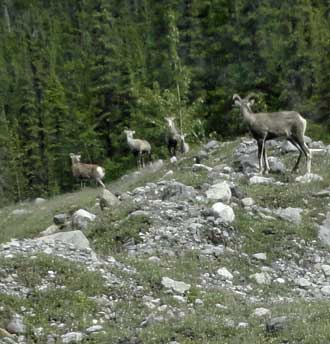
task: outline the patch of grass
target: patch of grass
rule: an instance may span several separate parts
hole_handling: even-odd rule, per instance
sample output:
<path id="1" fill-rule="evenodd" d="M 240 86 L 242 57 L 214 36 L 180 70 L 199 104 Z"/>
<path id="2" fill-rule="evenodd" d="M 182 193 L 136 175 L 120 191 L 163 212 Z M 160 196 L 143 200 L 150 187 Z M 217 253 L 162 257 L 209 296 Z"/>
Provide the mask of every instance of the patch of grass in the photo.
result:
<path id="1" fill-rule="evenodd" d="M 52 286 L 56 288 L 64 286 L 69 289 L 76 291 L 78 290 L 83 292 L 87 295 L 91 295 L 100 294 L 105 291 L 104 282 L 101 274 L 91 272 L 79 264 L 53 256 L 44 254 L 38 254 L 30 257 L 24 256 L 17 256 L 13 258 L 0 258 L 0 266 L 5 266 L 7 270 L 17 275 L 17 280 L 27 288 L 35 288 L 39 286 L 45 278 L 49 280 Z M 54 272 L 53 277 L 49 278 L 49 273 L 50 271 Z"/>
<path id="2" fill-rule="evenodd" d="M 251 254 L 265 251 L 271 260 L 284 256 L 293 249 L 297 250 L 298 248 L 292 244 L 292 240 L 291 239 L 299 237 L 308 240 L 315 239 L 316 233 L 314 226 L 310 222 L 303 223 L 300 225 L 295 225 L 287 221 L 281 220 L 280 219 L 274 220 L 256 219 L 242 210 L 236 210 L 236 217 L 235 226 L 240 233 L 240 234 L 244 236 L 243 244 L 243 248 L 246 253 Z"/>
<path id="3" fill-rule="evenodd" d="M 28 328 L 27 341 L 33 343 L 44 343 L 46 339 L 43 337 L 37 339 L 34 335 L 32 329 L 40 326 L 44 328 L 46 333 L 53 333 L 54 329 L 51 325 L 52 322 L 61 323 L 65 323 L 67 328 L 84 329 L 92 325 L 92 321 L 96 316 L 100 308 L 91 297 L 110 293 L 109 288 L 105 286 L 104 280 L 99 273 L 89 271 L 84 267 L 79 264 L 55 257 L 42 254 L 31 256 L 18 256 L 14 258 L 1 258 L 0 265 L 13 275 L 19 284 L 30 289 L 26 298 L 21 298 L 10 296 L 0 295 L 0 303 L 3 307 L 3 314 L 0 321 L 0 327 L 5 327 L 12 313 L 16 312 L 22 314 L 22 306 L 27 312 L 23 315 Z M 41 285 L 47 285 L 45 289 L 40 288 Z"/>
<path id="4" fill-rule="evenodd" d="M 138 208 L 132 203 L 128 203 L 124 206 L 106 211 L 100 215 L 90 228 L 88 233 L 88 237 L 92 242 L 95 249 L 102 254 L 111 254 L 122 250 L 124 244 L 130 242 L 138 243 L 138 242 L 142 241 L 140 234 L 148 230 L 152 222 L 150 218 L 142 214 L 131 216 L 129 214 Z"/>
<path id="5" fill-rule="evenodd" d="M 23 238 L 32 237 L 44 230 L 53 223 L 53 216 L 58 213 L 66 212 L 71 209 L 85 208 L 90 209 L 95 203 L 96 198 L 100 193 L 101 188 L 87 188 L 82 191 L 60 195 L 52 198 L 40 205 L 36 205 L 32 202 L 28 202 L 21 204 L 12 205 L 1 209 L 0 224 L 0 243 L 8 241 L 13 238 Z M 12 213 L 16 209 L 23 209 L 27 211 L 27 213 L 22 215 L 16 215 Z"/>

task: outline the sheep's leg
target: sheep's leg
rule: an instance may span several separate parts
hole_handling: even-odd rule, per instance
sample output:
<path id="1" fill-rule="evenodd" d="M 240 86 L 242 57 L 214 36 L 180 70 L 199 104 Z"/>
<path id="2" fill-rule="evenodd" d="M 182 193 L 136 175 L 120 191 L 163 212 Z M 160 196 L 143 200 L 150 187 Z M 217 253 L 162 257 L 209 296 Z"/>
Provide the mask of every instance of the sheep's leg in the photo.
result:
<path id="1" fill-rule="evenodd" d="M 268 163 L 268 158 L 267 153 L 265 148 L 264 153 L 264 158 L 266 169 L 266 173 L 267 175 L 270 170 L 269 161 Z"/>
<path id="2" fill-rule="evenodd" d="M 311 172 L 311 153 L 308 147 L 304 141 L 305 140 L 298 140 L 297 143 L 298 143 L 301 150 L 304 154 L 306 158 L 306 163 L 307 173 L 310 174 Z"/>
<path id="3" fill-rule="evenodd" d="M 177 144 L 176 142 L 173 147 L 173 155 L 171 155 L 176 157 L 176 154 Z"/>
<path id="4" fill-rule="evenodd" d="M 266 150 L 266 141 L 267 133 L 266 133 L 262 141 L 262 157 L 264 161 L 265 171 L 265 172 L 267 175 L 270 169 L 269 167 L 268 160 Z"/>
<path id="5" fill-rule="evenodd" d="M 168 144 L 168 151 L 170 156 L 172 156 L 172 148 L 170 144 Z"/>
<path id="6" fill-rule="evenodd" d="M 99 179 L 95 180 L 104 188 L 105 188 L 105 186 L 103 182 Z"/>
<path id="7" fill-rule="evenodd" d="M 259 140 L 257 140 L 258 149 L 258 153 L 259 169 L 259 173 L 262 174 L 263 174 L 263 170 L 262 157 L 262 142 L 259 138 Z"/>
<path id="8" fill-rule="evenodd" d="M 296 141 L 293 139 L 289 138 L 288 141 L 294 145 L 297 149 L 299 151 L 299 155 L 296 163 L 292 170 L 292 172 L 296 172 L 298 169 L 301 158 L 303 153 L 303 148 L 302 150 L 301 146 L 298 141 Z"/>

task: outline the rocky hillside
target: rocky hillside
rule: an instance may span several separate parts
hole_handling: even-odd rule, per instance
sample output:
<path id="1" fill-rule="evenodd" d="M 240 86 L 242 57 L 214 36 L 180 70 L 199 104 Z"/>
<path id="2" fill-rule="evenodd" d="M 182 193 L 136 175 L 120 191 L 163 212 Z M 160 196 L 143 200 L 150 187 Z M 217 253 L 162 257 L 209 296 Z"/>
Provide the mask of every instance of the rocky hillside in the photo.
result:
<path id="1" fill-rule="evenodd" d="M 257 174 L 256 144 L 250 138 L 232 142 L 212 141 L 188 155 L 171 162 L 158 161 L 148 168 L 125 176 L 107 187 L 105 191 L 90 188 L 48 200 L 39 199 L 16 206 L 2 209 L 0 215 L 1 237 L 0 254 L 0 343 L 224 343 L 326 343 L 330 342 L 329 321 L 330 273 L 329 146 L 311 140 L 308 145 L 321 150 L 313 155 L 312 174 L 304 175 L 305 167 L 302 161 L 300 175 L 294 175 L 289 172 L 298 156 L 293 147 L 281 142 L 269 142 L 271 175 L 262 177 Z"/>

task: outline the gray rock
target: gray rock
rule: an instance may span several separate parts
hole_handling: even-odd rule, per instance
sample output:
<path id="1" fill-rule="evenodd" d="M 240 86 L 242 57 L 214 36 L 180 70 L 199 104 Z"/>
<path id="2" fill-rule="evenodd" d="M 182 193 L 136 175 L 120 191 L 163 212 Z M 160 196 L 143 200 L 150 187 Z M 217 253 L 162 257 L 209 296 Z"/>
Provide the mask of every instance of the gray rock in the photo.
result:
<path id="1" fill-rule="evenodd" d="M 232 280 L 234 276 L 233 275 L 233 274 L 229 272 L 227 268 L 223 267 L 224 268 L 220 268 L 217 270 L 217 274 L 222 278 L 220 279 L 227 280 Z"/>
<path id="2" fill-rule="evenodd" d="M 50 226 L 46 228 L 48 229 L 46 229 L 40 233 L 40 236 L 44 236 L 49 235 L 56 233 L 59 229 L 59 227 L 57 225 L 53 224 Z"/>
<path id="3" fill-rule="evenodd" d="M 241 200 L 243 207 L 249 207 L 253 206 L 255 202 L 254 201 L 251 197 L 246 197 L 242 199 Z"/>
<path id="4" fill-rule="evenodd" d="M 206 151 L 202 150 L 198 152 L 194 158 L 195 163 L 200 165 L 203 160 L 207 160 L 208 158 L 208 153 Z"/>
<path id="5" fill-rule="evenodd" d="M 329 297 L 330 295 L 330 286 L 323 286 L 320 291 L 321 291 L 322 295 Z"/>
<path id="6" fill-rule="evenodd" d="M 284 220 L 291 222 L 298 225 L 299 224 L 302 222 L 301 214 L 303 211 L 303 209 L 299 208 L 295 208 L 290 207 L 283 209 L 284 208 L 280 208 L 273 212 L 277 215 L 277 216 Z"/>
<path id="7" fill-rule="evenodd" d="M 161 188 L 162 198 L 164 200 L 174 199 L 187 200 L 194 199 L 196 196 L 196 190 L 191 186 L 187 186 L 181 183 L 174 181 L 170 181 L 172 182 L 166 182 L 164 186 Z"/>
<path id="8" fill-rule="evenodd" d="M 207 171 L 209 172 L 213 170 L 212 167 L 207 166 L 203 164 L 199 164 L 195 163 L 194 165 L 193 163 L 192 169 L 194 172 L 201 171 Z"/>
<path id="9" fill-rule="evenodd" d="M 269 333 L 274 333 L 285 329 L 288 325 L 288 317 L 286 316 L 282 316 L 280 317 L 276 317 L 269 320 L 266 324 L 266 331 Z"/>
<path id="10" fill-rule="evenodd" d="M 256 308 L 253 313 L 256 317 L 269 317 L 271 315 L 271 311 L 269 309 L 265 308 L 261 308 L 263 307 L 259 308 Z"/>
<path id="11" fill-rule="evenodd" d="M 251 255 L 256 259 L 262 261 L 268 260 L 267 259 L 267 255 L 264 253 L 258 253 Z"/>
<path id="12" fill-rule="evenodd" d="M 330 246 L 330 212 L 328 212 L 326 216 L 326 219 L 323 221 L 322 225 L 318 226 L 318 237 L 322 244 L 327 245 L 325 246 Z"/>
<path id="13" fill-rule="evenodd" d="M 226 182 L 222 182 L 213 185 L 206 191 L 206 195 L 208 199 L 220 201 L 226 203 L 230 201 L 232 195 L 230 187 L 228 183 Z"/>
<path id="14" fill-rule="evenodd" d="M 295 284 L 302 288 L 308 288 L 313 284 L 310 281 L 305 278 L 301 277 L 295 280 Z"/>
<path id="15" fill-rule="evenodd" d="M 35 205 L 40 205 L 46 202 L 46 199 L 39 197 L 35 199 L 34 202 Z"/>
<path id="16" fill-rule="evenodd" d="M 17 334 L 17 335 L 26 333 L 26 327 L 24 323 L 23 318 L 22 316 L 18 314 L 14 314 L 12 317 L 12 318 L 8 324 L 7 323 L 6 329 L 9 333 L 13 334 Z"/>
<path id="17" fill-rule="evenodd" d="M 249 324 L 246 322 L 240 322 L 238 323 L 236 328 L 240 329 L 244 329 L 249 328 Z"/>
<path id="18" fill-rule="evenodd" d="M 82 341 L 84 336 L 83 337 L 83 333 L 79 332 L 70 332 L 61 336 L 62 343 L 65 344 L 74 343 L 78 343 Z"/>
<path id="19" fill-rule="evenodd" d="M 314 182 L 323 181 L 323 177 L 319 175 L 311 173 L 308 173 L 302 176 L 299 176 L 295 178 L 295 181 L 301 183 L 307 183 Z"/>
<path id="20" fill-rule="evenodd" d="M 219 142 L 215 140 L 211 140 L 211 141 L 204 145 L 203 148 L 207 151 L 209 151 L 219 148 Z"/>
<path id="21" fill-rule="evenodd" d="M 229 206 L 221 202 L 214 203 L 211 209 L 213 215 L 218 218 L 223 222 L 228 223 L 232 223 L 235 219 L 235 215 L 233 209 Z"/>
<path id="22" fill-rule="evenodd" d="M 161 159 L 159 159 L 151 163 L 151 165 L 149 166 L 151 170 L 155 172 L 161 169 L 164 165 L 164 161 Z"/>
<path id="23" fill-rule="evenodd" d="M 270 184 L 274 183 L 274 179 L 269 177 L 255 176 L 254 176 L 250 178 L 249 181 L 250 184 Z"/>
<path id="24" fill-rule="evenodd" d="M 321 268 L 325 276 L 329 277 L 330 275 L 330 265 L 324 264 L 321 266 Z"/>
<path id="25" fill-rule="evenodd" d="M 90 223 L 91 222 L 95 220 L 96 217 L 97 216 L 83 209 L 78 209 L 72 216 L 72 223 L 73 227 L 83 230 L 87 228 Z"/>
<path id="26" fill-rule="evenodd" d="M 177 293 L 182 294 L 183 294 L 190 289 L 191 285 L 180 281 L 176 281 L 170 278 L 166 277 L 162 277 L 161 283 L 163 287 L 167 288 L 165 289 L 170 289 Z"/>
<path id="27" fill-rule="evenodd" d="M 77 230 L 73 231 L 63 232 L 56 233 L 52 235 L 41 237 L 34 240 L 44 241 L 47 242 L 60 241 L 71 244 L 77 248 L 82 249 L 90 248 L 90 245 L 88 240 L 85 235 L 81 231 Z"/>
<path id="28" fill-rule="evenodd" d="M 65 224 L 68 219 L 68 218 L 67 214 L 63 213 L 58 214 L 54 215 L 53 220 L 54 224 L 58 226 L 61 226 Z"/>
<path id="29" fill-rule="evenodd" d="M 244 173 L 246 174 L 258 172 L 259 170 L 259 161 L 256 153 L 252 153 L 254 154 L 247 154 L 236 156 L 236 158 L 235 163 L 238 164 L 239 169 Z"/>
<path id="30" fill-rule="evenodd" d="M 12 211 L 12 214 L 18 216 L 26 215 L 32 213 L 32 211 L 27 209 L 22 208 L 20 209 L 16 209 Z"/>
<path id="31" fill-rule="evenodd" d="M 117 197 L 108 190 L 107 189 L 103 189 L 102 194 L 100 200 L 100 205 L 102 210 L 105 208 L 112 208 L 120 204 L 120 202 Z"/>
<path id="32" fill-rule="evenodd" d="M 275 157 L 269 157 L 268 160 L 269 165 L 270 169 L 271 172 L 278 173 L 284 173 L 285 171 L 285 167 L 283 163 L 279 158 Z"/>
<path id="33" fill-rule="evenodd" d="M 260 273 L 256 273 L 251 276 L 257 283 L 258 284 L 263 285 L 267 285 L 271 284 L 271 276 L 266 272 L 262 272 Z"/>
<path id="34" fill-rule="evenodd" d="M 297 152 L 298 150 L 292 143 L 286 140 L 284 140 L 280 148 L 283 153 Z"/>
<path id="35" fill-rule="evenodd" d="M 91 333 L 97 332 L 103 330 L 103 326 L 99 325 L 94 325 L 86 329 L 86 333 L 90 334 Z"/>

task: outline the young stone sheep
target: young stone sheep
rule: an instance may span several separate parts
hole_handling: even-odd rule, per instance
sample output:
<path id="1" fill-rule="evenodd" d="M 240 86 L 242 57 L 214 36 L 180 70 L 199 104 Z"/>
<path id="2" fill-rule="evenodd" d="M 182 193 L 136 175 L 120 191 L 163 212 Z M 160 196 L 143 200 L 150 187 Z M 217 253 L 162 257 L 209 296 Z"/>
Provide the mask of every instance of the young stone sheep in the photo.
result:
<path id="1" fill-rule="evenodd" d="M 126 133 L 127 141 L 128 145 L 131 150 L 133 154 L 137 159 L 137 164 L 138 168 L 145 167 L 144 156 L 144 155 L 148 155 L 149 161 L 151 161 L 151 146 L 149 142 L 145 140 L 138 139 L 134 139 L 133 136 L 135 133 L 135 131 L 129 130 L 124 130 L 125 135 Z"/>
<path id="2" fill-rule="evenodd" d="M 180 135 L 174 123 L 174 117 L 165 117 L 165 121 L 167 122 L 167 126 L 166 141 L 169 153 L 171 157 L 176 155 L 176 150 L 178 145 L 180 145 L 181 139 Z"/>
<path id="3" fill-rule="evenodd" d="M 190 149 L 189 144 L 185 142 L 185 136 L 187 135 L 183 134 L 181 135 L 180 136 L 180 152 L 183 154 L 188 153 Z"/>
<path id="4" fill-rule="evenodd" d="M 81 156 L 80 154 L 76 154 L 70 153 L 70 157 L 72 162 L 72 172 L 74 177 L 82 179 L 92 179 L 96 181 L 98 183 L 104 188 L 106 187 L 102 181 L 105 175 L 105 170 L 103 167 L 93 164 L 85 164 L 80 162 Z"/>
<path id="5" fill-rule="evenodd" d="M 236 106 L 240 108 L 241 113 L 248 125 L 253 137 L 257 140 L 258 150 L 258 154 L 260 173 L 264 173 L 263 161 L 265 165 L 265 170 L 266 174 L 270 170 L 267 158 L 265 143 L 268 140 L 283 137 L 293 144 L 299 150 L 299 157 L 293 169 L 293 172 L 297 170 L 303 153 L 306 157 L 307 169 L 307 173 L 311 173 L 311 154 L 310 150 L 306 144 L 304 139 L 304 135 L 306 128 L 306 121 L 298 112 L 292 111 L 283 111 L 268 113 L 264 112 L 260 113 L 253 113 L 250 106 L 254 104 L 253 95 L 251 94 L 242 99 L 237 93 L 233 97 Z"/>

